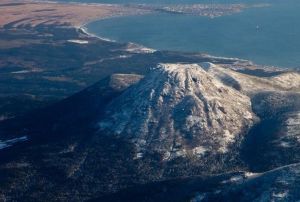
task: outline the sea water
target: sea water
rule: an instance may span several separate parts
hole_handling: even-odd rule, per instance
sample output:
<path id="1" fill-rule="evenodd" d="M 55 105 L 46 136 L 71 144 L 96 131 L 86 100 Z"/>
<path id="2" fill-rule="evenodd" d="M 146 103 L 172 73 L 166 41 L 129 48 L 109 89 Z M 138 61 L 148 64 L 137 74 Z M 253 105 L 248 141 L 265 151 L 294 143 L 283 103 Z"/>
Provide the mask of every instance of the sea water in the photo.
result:
<path id="1" fill-rule="evenodd" d="M 267 1 L 249 0 L 245 1 L 237 0 L 204 1 L 188 0 L 131 0 L 127 1 L 123 0 L 80 0 L 80 2 L 123 3 L 173 4 L 204 3 L 245 3 L 249 4 L 262 3 L 269 3 L 270 6 L 262 8 L 252 8 L 244 10 L 242 12 L 215 18 L 188 15 L 168 14 L 153 14 L 141 16 L 127 16 L 96 21 L 90 23 L 86 26 L 89 32 L 93 33 L 100 36 L 122 42 L 132 42 L 140 44 L 150 48 L 161 50 L 170 50 L 207 53 L 215 56 L 234 57 L 251 60 L 259 64 L 287 67 L 300 67 L 300 1 L 294 0 L 279 0 Z"/>

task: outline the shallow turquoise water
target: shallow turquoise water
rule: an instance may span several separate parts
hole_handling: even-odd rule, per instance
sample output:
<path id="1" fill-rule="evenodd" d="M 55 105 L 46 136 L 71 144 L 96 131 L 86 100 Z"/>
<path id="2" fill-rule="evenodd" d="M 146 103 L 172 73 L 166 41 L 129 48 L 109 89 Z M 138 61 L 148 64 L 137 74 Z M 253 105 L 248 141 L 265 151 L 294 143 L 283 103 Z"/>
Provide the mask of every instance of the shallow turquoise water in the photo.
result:
<path id="1" fill-rule="evenodd" d="M 131 16 L 109 19 L 93 22 L 87 25 L 88 31 L 101 36 L 123 42 L 129 41 L 141 44 L 151 48 L 162 50 L 173 50 L 199 52 L 205 52 L 216 56 L 235 57 L 252 60 L 260 64 L 290 67 L 300 67 L 300 1 L 285 0 L 287 1 L 273 1 L 271 7 L 255 9 L 249 9 L 237 14 L 211 19 L 206 17 L 192 16 L 184 16 L 169 14 L 138 16 Z M 115 0 L 119 2 L 123 0 Z M 191 0 L 190 2 L 196 2 Z"/>

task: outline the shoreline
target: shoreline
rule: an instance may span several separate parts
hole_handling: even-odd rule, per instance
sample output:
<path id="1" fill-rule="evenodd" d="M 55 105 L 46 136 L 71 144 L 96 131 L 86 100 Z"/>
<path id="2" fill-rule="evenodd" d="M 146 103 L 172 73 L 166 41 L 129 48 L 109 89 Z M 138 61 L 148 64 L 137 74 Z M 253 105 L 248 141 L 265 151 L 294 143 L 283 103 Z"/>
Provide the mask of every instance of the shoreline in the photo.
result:
<path id="1" fill-rule="evenodd" d="M 86 24 L 81 25 L 83 26 L 77 26 L 73 27 L 80 31 L 87 35 L 87 36 L 99 39 L 103 41 L 109 42 L 118 43 L 116 40 L 108 39 L 110 38 L 101 37 L 95 34 L 88 32 L 86 25 Z"/>
<path id="2" fill-rule="evenodd" d="M 33 28 L 37 25 L 44 24 L 45 26 L 50 25 L 64 26 L 66 25 L 74 28 L 80 32 L 90 37 L 96 38 L 103 41 L 117 43 L 125 43 L 133 46 L 129 47 L 130 51 L 136 52 L 138 49 L 142 52 L 169 51 L 174 51 L 168 49 L 158 50 L 130 41 L 122 42 L 92 33 L 88 30 L 87 25 L 94 22 L 117 17 L 146 15 L 155 12 L 139 8 L 127 7 L 121 4 L 113 4 L 91 3 L 69 2 L 46 1 L 36 0 L 27 0 L 24 5 L 12 7 L 18 12 L 20 8 L 33 6 L 31 9 L 26 8 L 24 13 L 28 10 L 30 13 L 28 19 L 19 17 L 15 15 L 16 12 L 8 13 L 12 19 L 8 20 L 8 23 L 12 23 L 11 28 L 18 28 L 18 26 L 31 25 Z M 265 64 L 257 64 L 252 60 L 233 57 L 220 56 L 199 51 L 194 51 L 174 50 L 176 52 L 201 54 L 206 55 L 212 58 L 224 58 L 234 60 L 238 60 L 243 62 L 250 61 L 260 66 L 265 66 L 284 69 L 299 69 L 299 67 L 294 67 L 278 66 Z M 49 17 L 54 17 L 56 13 L 66 11 L 64 17 L 57 17 L 49 22 Z M 39 12 L 31 14 L 34 11 L 38 11 L 35 9 L 40 9 Z M 78 11 L 82 11 L 77 15 L 73 15 Z M 42 19 L 36 18 L 41 14 Z M 5 18 L 3 24 L 3 27 L 5 24 Z M 25 4 L 29 1 L 29 5 Z M 6 7 L 3 7 L 5 12 Z M 50 9 L 56 10 L 54 12 Z M 52 15 L 48 15 L 49 12 Z M 24 14 L 24 17 L 28 16 Z"/>
<path id="3" fill-rule="evenodd" d="M 209 58 L 214 59 L 222 59 L 236 61 L 243 62 L 243 63 L 247 62 L 252 65 L 258 68 L 260 68 L 272 70 L 293 71 L 300 71 L 300 65 L 298 68 L 297 66 L 291 67 L 284 66 L 272 65 L 264 63 L 258 63 L 251 59 L 247 59 L 235 57 L 220 56 L 212 54 L 206 52 L 196 51 L 192 51 L 174 50 L 164 49 L 162 50 L 150 48 L 141 44 L 136 43 L 131 41 L 121 42 L 105 37 L 100 36 L 96 34 L 89 32 L 87 27 L 85 26 L 90 23 L 116 17 L 126 17 L 126 15 L 122 15 L 124 16 L 115 16 L 96 19 L 82 24 L 81 26 L 75 26 L 75 28 L 81 31 L 88 36 L 100 39 L 101 40 L 108 42 L 118 43 L 122 43 L 131 44 L 137 46 L 143 52 L 167 51 L 171 51 L 185 53 L 192 53 L 204 55 Z M 144 49 L 145 51 L 142 50 Z"/>
<path id="4" fill-rule="evenodd" d="M 246 59 L 234 57 L 230 57 L 218 56 L 206 53 L 207 52 L 203 52 L 183 51 L 175 51 L 176 52 L 187 53 L 191 53 L 200 54 L 208 58 L 215 59 L 221 59 L 233 61 L 238 61 L 244 63 L 248 62 L 257 67 L 262 67 L 267 69 L 284 70 L 297 70 L 297 68 L 291 68 L 275 66 L 271 65 L 261 64 L 256 64 L 254 61 Z M 104 20 L 102 19 L 96 19 L 98 20 L 93 20 L 89 22 L 85 23 L 80 26 L 73 26 L 76 30 L 80 31 L 89 37 L 96 38 L 103 41 L 115 43 L 121 43 L 121 42 L 94 34 L 88 31 L 86 25 L 92 22 Z M 135 46 L 137 47 L 135 48 L 145 53 L 145 52 L 152 53 L 158 51 L 172 51 L 174 50 L 158 50 L 144 46 L 144 45 L 129 41 L 125 42 L 123 42 L 129 45 L 131 44 Z"/>
<path id="5" fill-rule="evenodd" d="M 299 71 L 300 69 L 300 68 L 294 67 L 293 68 L 276 66 L 272 65 L 262 64 L 258 64 L 251 60 L 236 57 L 232 57 L 218 56 L 214 55 L 204 52 L 183 51 L 182 51 L 175 51 L 176 52 L 187 53 L 191 53 L 200 54 L 208 58 L 215 59 L 222 59 L 232 61 L 238 61 L 244 63 L 250 63 L 254 66 L 258 68 L 269 69 L 279 70 L 292 71 Z M 94 34 L 90 32 L 88 32 L 86 25 L 90 23 L 96 21 L 100 21 L 104 19 L 96 19 L 98 20 L 93 20 L 87 23 L 85 23 L 80 26 L 73 26 L 76 30 L 80 31 L 89 37 L 96 38 L 103 41 L 115 43 L 121 43 L 121 42 Z M 158 51 L 172 51 L 174 50 L 158 50 L 146 47 L 144 45 L 129 41 L 125 42 L 123 42 L 129 45 L 131 44 L 135 46 L 136 46 L 135 50 L 139 49 L 142 52 L 152 53 Z M 135 52 L 133 51 L 127 50 L 130 52 Z M 106 19 L 110 18 L 108 17 L 109 18 L 104 18 Z"/>
<path id="6" fill-rule="evenodd" d="M 103 41 L 115 43 L 122 43 L 122 42 L 97 35 L 90 32 L 89 32 L 87 27 L 85 26 L 88 25 L 88 24 L 96 21 L 105 20 L 103 19 L 108 19 L 111 17 L 105 17 L 107 18 L 102 18 L 83 23 L 82 25 L 78 26 L 73 26 L 76 30 L 81 32 L 89 37 L 96 38 Z M 128 52 L 143 53 L 153 53 L 157 51 L 156 49 L 150 48 L 140 44 L 132 42 L 128 41 L 130 42 L 123 42 L 126 44 L 134 46 L 135 47 L 129 48 L 127 50 Z M 117 17 L 123 17 L 121 16 L 114 16 L 110 18 Z"/>

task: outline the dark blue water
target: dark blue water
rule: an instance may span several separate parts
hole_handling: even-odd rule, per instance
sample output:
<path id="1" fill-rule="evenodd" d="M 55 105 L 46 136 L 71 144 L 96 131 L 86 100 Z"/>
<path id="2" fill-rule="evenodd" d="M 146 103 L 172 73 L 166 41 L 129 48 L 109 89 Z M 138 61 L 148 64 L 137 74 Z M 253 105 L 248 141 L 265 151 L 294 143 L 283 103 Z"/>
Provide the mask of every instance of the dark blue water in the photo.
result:
<path id="1" fill-rule="evenodd" d="M 245 1 L 237 0 L 210 1 L 182 0 L 131 0 L 127 1 L 123 0 L 78 0 L 82 2 L 121 3 L 210 3 L 239 3 L 243 2 L 252 3 L 271 3 L 271 7 L 249 9 L 237 14 L 212 19 L 206 17 L 177 15 L 169 14 L 138 16 L 130 16 L 103 20 L 90 23 L 87 27 L 89 31 L 100 36 L 116 40 L 122 42 L 133 42 L 141 44 L 151 48 L 162 50 L 173 50 L 197 52 L 203 52 L 218 56 L 231 57 L 235 57 L 252 60 L 256 63 L 270 65 L 288 67 L 300 67 L 300 1 L 294 0 L 279 0 L 267 1 L 249 0 Z"/>

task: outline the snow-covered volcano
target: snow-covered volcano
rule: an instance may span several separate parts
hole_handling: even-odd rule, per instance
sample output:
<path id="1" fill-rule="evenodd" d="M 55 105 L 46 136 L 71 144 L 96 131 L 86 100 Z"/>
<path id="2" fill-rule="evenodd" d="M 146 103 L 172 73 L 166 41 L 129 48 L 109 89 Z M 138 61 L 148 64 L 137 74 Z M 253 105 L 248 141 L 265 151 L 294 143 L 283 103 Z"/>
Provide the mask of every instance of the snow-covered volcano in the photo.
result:
<path id="1" fill-rule="evenodd" d="M 119 136 L 128 138 L 136 145 L 137 153 L 137 157 L 141 157 L 146 152 L 157 152 L 161 154 L 165 160 L 180 156 L 194 155 L 199 156 L 216 153 L 225 153 L 229 151 L 230 145 L 234 144 L 247 129 L 252 126 L 256 118 L 251 109 L 251 103 L 249 97 L 234 89 L 223 84 L 223 83 L 196 64 L 161 64 L 152 69 L 150 73 L 138 83 L 129 88 L 109 105 L 106 111 L 106 119 L 99 122 L 100 130 Z"/>

